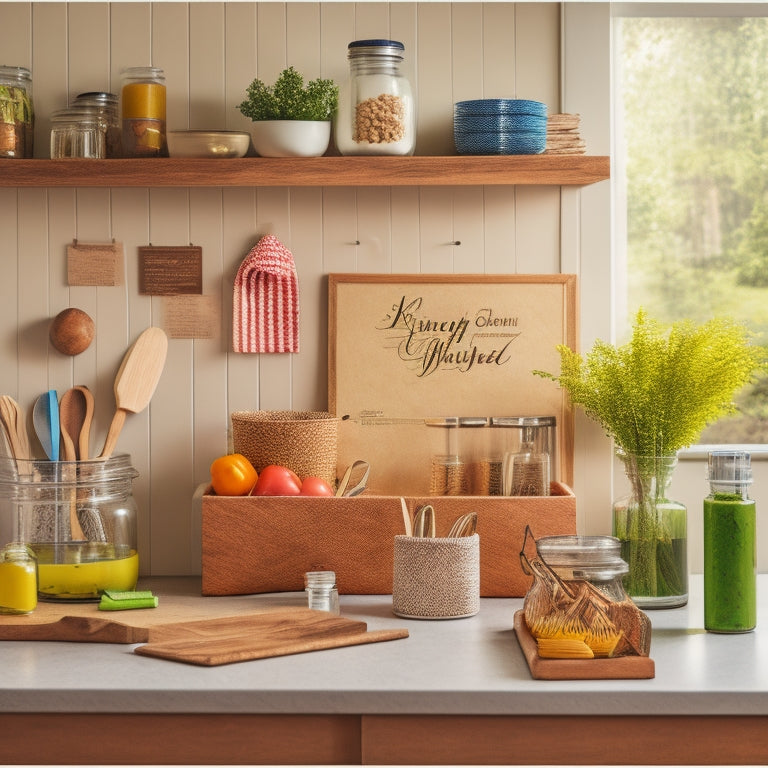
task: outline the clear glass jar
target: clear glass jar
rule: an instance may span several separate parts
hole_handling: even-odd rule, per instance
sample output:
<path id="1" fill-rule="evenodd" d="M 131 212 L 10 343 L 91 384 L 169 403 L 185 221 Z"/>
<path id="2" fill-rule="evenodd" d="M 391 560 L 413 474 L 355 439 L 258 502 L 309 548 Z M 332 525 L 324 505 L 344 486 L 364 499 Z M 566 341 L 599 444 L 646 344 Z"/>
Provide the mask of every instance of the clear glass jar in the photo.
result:
<path id="1" fill-rule="evenodd" d="M 51 115 L 52 128 L 51 126 L 50 153 L 52 159 L 73 158 L 102 159 L 106 156 L 105 136 L 106 132 L 106 122 L 94 109 L 80 105 L 65 109 L 54 111 Z"/>
<path id="2" fill-rule="evenodd" d="M 118 158 L 122 156 L 122 144 L 121 127 L 119 113 L 119 100 L 117 95 L 106 92 L 85 92 L 77 95 L 74 104 L 78 106 L 88 107 L 96 111 L 103 122 L 102 127 L 104 138 L 105 158 Z"/>
<path id="3" fill-rule="evenodd" d="M 340 611 L 338 591 L 336 585 L 336 576 L 334 571 L 314 571 L 305 574 L 305 590 L 307 597 L 309 609 L 324 611 L 339 615 Z"/>
<path id="4" fill-rule="evenodd" d="M 14 460 L 5 457 L 0 460 L 0 540 L 23 542 L 36 554 L 38 565 L 40 599 L 60 602 L 98 600 L 105 590 L 132 591 L 138 579 L 137 526 L 137 507 L 132 492 L 132 481 L 137 475 L 128 454 L 115 454 L 109 460 L 73 461 Z"/>
<path id="5" fill-rule="evenodd" d="M 354 41 L 348 45 L 349 79 L 340 89 L 339 103 L 335 121 L 335 138 L 338 150 L 343 155 L 410 155 L 414 153 L 416 138 L 415 104 L 410 83 L 399 68 L 403 60 L 404 45 L 398 41 L 375 39 Z"/>
<path id="6" fill-rule="evenodd" d="M 164 71 L 156 67 L 130 67 L 121 71 L 122 152 L 124 157 L 152 157 L 167 156 L 166 129 L 166 89 Z"/>
<path id="7" fill-rule="evenodd" d="M 2 65 L 0 69 L 0 158 L 33 158 L 34 139 L 34 110 L 32 96 L 32 82 L 30 69 L 22 67 Z"/>
<path id="8" fill-rule="evenodd" d="M 0 552 L 0 614 L 29 614 L 37 607 L 38 589 L 38 577 L 37 560 L 31 549 L 21 542 L 13 542 L 6 545 Z"/>
<path id="9" fill-rule="evenodd" d="M 532 533 L 527 529 L 521 559 L 523 570 L 535 578 L 526 595 L 523 608 L 526 625 L 535 638 L 557 639 L 586 644 L 595 657 L 633 655 L 648 656 L 650 647 L 651 626 L 648 618 L 627 595 L 622 582 L 629 566 L 620 556 L 621 542 L 612 536 L 587 536 L 569 535 L 542 537 L 531 544 Z"/>

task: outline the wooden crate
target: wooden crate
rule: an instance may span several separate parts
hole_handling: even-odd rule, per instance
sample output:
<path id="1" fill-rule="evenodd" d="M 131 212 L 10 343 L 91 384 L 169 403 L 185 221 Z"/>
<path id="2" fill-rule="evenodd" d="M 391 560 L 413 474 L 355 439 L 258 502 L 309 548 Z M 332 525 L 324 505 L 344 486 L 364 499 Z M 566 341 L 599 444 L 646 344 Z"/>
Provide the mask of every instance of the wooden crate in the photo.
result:
<path id="1" fill-rule="evenodd" d="M 392 590 L 394 536 L 404 533 L 400 496 L 363 495 L 352 498 L 304 497 L 220 497 L 209 492 L 202 497 L 202 591 L 204 595 L 226 595 L 303 590 L 303 573 L 313 570 L 335 570 L 341 594 L 390 594 Z M 405 497 L 411 514 L 422 504 L 432 503 L 437 515 L 437 535 L 446 535 L 453 521 L 464 512 L 477 511 L 480 541 L 481 597 L 522 597 L 532 582 L 522 571 L 519 557 L 526 525 L 530 525 L 535 536 L 576 533 L 576 498 L 566 485 L 552 483 L 552 495 L 545 497 Z"/>

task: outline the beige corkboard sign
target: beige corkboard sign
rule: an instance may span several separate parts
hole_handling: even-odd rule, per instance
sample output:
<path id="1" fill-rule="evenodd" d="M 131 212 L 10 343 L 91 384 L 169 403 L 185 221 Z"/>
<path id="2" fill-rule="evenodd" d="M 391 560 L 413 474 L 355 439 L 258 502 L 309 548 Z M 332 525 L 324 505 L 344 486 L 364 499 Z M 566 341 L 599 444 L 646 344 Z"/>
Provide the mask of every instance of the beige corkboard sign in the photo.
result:
<path id="1" fill-rule="evenodd" d="M 82 242 L 75 240 L 67 248 L 67 281 L 69 286 L 117 286 L 123 284 L 124 261 L 124 252 L 122 243 L 113 241 L 108 243 Z"/>
<path id="2" fill-rule="evenodd" d="M 423 424 L 425 419 L 455 416 L 556 416 L 557 422 L 559 481 L 572 483 L 573 415 L 564 393 L 555 383 L 533 375 L 533 369 L 559 372 L 559 343 L 576 348 L 576 277 L 572 275 L 393 275 L 333 274 L 329 276 L 329 410 L 342 418 L 339 440 L 340 467 L 360 458 L 371 462 L 371 487 L 382 493 L 424 493 L 429 489 L 430 456 L 445 451 L 445 432 Z"/>

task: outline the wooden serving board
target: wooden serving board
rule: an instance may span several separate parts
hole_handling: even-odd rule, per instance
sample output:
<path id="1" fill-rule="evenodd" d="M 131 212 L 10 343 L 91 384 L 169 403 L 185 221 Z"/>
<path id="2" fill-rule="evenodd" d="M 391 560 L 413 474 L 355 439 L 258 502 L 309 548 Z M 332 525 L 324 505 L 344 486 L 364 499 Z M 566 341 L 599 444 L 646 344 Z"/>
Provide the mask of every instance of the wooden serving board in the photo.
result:
<path id="1" fill-rule="evenodd" d="M 151 629 L 149 643 L 135 648 L 134 653 L 205 666 L 211 666 L 339 647 L 398 639 L 408 637 L 408 629 L 379 630 L 368 632 L 366 623 L 315 610 L 303 609 L 288 609 L 243 616 L 158 626 Z"/>
<path id="2" fill-rule="evenodd" d="M 613 658 L 579 659 L 544 659 L 539 656 L 536 641 L 530 633 L 526 624 L 523 611 L 519 610 L 514 615 L 514 627 L 518 641 L 528 664 L 532 677 L 536 679 L 549 680 L 621 679 L 647 679 L 655 677 L 655 663 L 650 657 L 628 656 Z"/>

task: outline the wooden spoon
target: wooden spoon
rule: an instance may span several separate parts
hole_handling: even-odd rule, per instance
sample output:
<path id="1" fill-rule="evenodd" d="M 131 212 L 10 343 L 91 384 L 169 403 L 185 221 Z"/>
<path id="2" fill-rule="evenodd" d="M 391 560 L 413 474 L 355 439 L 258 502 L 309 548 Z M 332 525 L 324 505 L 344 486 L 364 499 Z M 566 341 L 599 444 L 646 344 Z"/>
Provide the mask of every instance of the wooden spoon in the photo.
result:
<path id="1" fill-rule="evenodd" d="M 137 413 L 147 407 L 156 388 L 163 370 L 167 353 L 167 336 L 162 329 L 155 327 L 148 327 L 137 339 L 126 353 L 116 376 L 114 389 L 117 408 L 107 435 L 100 459 L 108 459 L 112 454 L 125 421 L 128 412 Z"/>
<path id="2" fill-rule="evenodd" d="M 90 430 L 94 409 L 94 399 L 92 394 L 86 386 L 75 386 L 68 390 L 62 395 L 59 406 L 61 434 L 64 460 L 70 461 L 79 460 L 83 461 L 88 459 Z"/>

